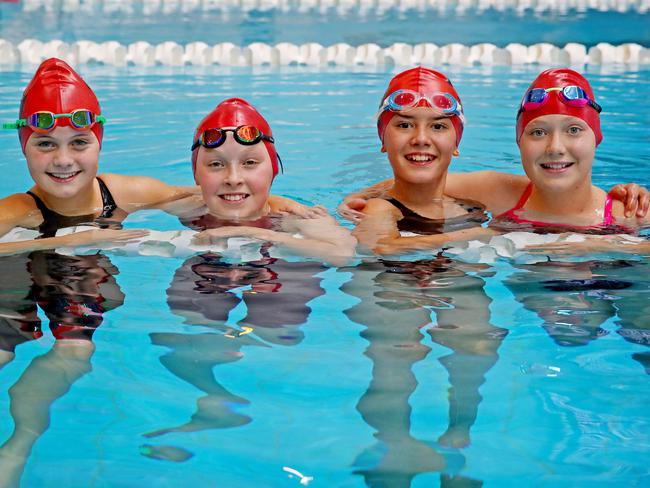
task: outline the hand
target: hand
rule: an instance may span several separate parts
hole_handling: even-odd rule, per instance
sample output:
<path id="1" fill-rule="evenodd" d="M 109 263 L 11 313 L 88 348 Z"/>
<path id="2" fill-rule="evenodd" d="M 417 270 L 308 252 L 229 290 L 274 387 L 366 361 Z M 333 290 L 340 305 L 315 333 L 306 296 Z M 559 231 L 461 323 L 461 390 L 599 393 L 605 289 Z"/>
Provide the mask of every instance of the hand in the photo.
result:
<path id="1" fill-rule="evenodd" d="M 193 245 L 204 245 L 219 244 L 222 240 L 233 237 L 249 237 L 253 238 L 264 239 L 264 229 L 242 226 L 223 226 L 218 228 L 210 229 L 197 233 L 192 240 Z"/>
<path id="2" fill-rule="evenodd" d="M 355 223 L 357 223 L 362 220 L 365 215 L 362 211 L 366 206 L 367 200 L 360 198 L 353 198 L 342 202 L 337 208 L 337 212 L 343 217 Z"/>
<path id="3" fill-rule="evenodd" d="M 61 238 L 66 246 L 98 246 L 119 244 L 124 245 L 148 235 L 148 231 L 140 229 L 121 230 L 103 229 L 95 229 L 69 234 Z"/>
<path id="4" fill-rule="evenodd" d="M 627 184 L 619 184 L 614 186 L 608 193 L 615 199 L 624 203 L 625 207 L 624 213 L 625 217 L 633 217 L 636 210 L 636 217 L 645 217 L 650 206 L 650 193 L 646 188 L 634 183 Z"/>

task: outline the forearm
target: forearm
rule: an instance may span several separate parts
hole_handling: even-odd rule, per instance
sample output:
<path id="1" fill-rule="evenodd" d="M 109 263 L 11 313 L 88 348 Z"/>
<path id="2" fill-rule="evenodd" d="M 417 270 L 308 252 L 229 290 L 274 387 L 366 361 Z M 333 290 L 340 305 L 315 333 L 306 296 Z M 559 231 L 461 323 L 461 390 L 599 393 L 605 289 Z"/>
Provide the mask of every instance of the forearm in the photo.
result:
<path id="1" fill-rule="evenodd" d="M 60 237 L 55 237 L 40 239 L 11 242 L 0 243 L 0 256 L 42 250 L 49 250 L 70 245 L 70 241 L 67 235 Z"/>
<path id="2" fill-rule="evenodd" d="M 428 235 L 423 235 L 404 237 L 400 236 L 390 237 L 385 237 L 378 239 L 374 245 L 370 246 L 373 251 L 378 254 L 397 254 L 420 250 L 435 249 L 453 243 L 460 242 L 497 235 L 500 232 L 487 228 L 478 227 L 448 233 Z"/>
<path id="3" fill-rule="evenodd" d="M 304 238 L 296 237 L 288 233 L 264 229 L 259 229 L 252 237 L 272 243 L 286 248 L 303 256 L 314 257 L 325 260 L 334 264 L 344 262 L 355 254 L 356 243 L 356 239 L 349 234 L 345 235 L 340 235 L 336 241 L 331 241 L 312 238 Z"/>

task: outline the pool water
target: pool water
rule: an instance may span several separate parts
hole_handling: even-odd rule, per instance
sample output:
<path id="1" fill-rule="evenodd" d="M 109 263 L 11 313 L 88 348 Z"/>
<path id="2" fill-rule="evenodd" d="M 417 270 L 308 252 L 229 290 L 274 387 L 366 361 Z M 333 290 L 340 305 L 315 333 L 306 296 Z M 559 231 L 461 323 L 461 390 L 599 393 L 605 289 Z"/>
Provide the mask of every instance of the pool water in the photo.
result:
<path id="1" fill-rule="evenodd" d="M 0 320 L 20 328 L 13 361 L 0 354 L 0 486 L 119 486 L 311 486 L 315 487 L 644 486 L 650 484 L 650 417 L 647 411 L 650 373 L 650 257 L 630 254 L 559 258 L 533 263 L 522 259 L 480 263 L 432 253 L 396 260 L 365 259 L 339 269 L 308 260 L 278 260 L 264 255 L 245 261 L 206 254 L 182 258 L 104 254 L 75 257 L 46 253 L 0 258 Z M 285 171 L 274 183 L 274 192 L 310 204 L 321 203 L 333 212 L 343 195 L 391 175 L 380 149 L 372 116 L 391 73 L 383 69 L 239 68 L 117 68 L 94 65 L 78 69 L 96 91 L 108 120 L 101 157 L 102 171 L 151 175 L 173 184 L 192 184 L 189 151 L 194 125 L 222 98 L 241 95 L 256 105 L 272 124 Z M 454 171 L 487 169 L 521 173 L 514 137 L 514 118 L 521 93 L 543 66 L 514 67 L 443 67 L 462 96 L 468 121 Z M 630 180 L 650 187 L 648 91 L 650 70 L 611 66 L 585 70 L 602 106 L 603 139 L 594 168 L 594 182 L 604 188 Z M 0 196 L 25 190 L 31 185 L 15 132 L 0 131 Z M 0 119 L 15 119 L 21 93 L 35 67 L 5 67 L 0 73 Z M 129 216 L 126 228 L 181 229 L 178 219 L 149 210 Z M 55 336 L 89 336 L 93 341 L 55 341 Z"/>

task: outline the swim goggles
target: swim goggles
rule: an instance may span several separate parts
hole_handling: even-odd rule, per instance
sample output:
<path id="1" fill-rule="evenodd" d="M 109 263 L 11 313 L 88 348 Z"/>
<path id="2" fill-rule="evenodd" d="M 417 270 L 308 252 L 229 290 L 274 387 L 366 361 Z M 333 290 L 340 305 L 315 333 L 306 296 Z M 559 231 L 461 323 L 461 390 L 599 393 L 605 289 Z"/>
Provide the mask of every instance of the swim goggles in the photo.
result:
<path id="1" fill-rule="evenodd" d="M 227 133 L 232 131 L 235 141 L 242 145 L 253 145 L 263 140 L 274 143 L 273 137 L 263 134 L 261 130 L 251 125 L 242 125 L 232 129 L 214 128 L 206 129 L 193 144 L 191 148 L 192 151 L 201 146 L 208 148 L 215 148 L 220 146 L 225 142 Z"/>
<path id="2" fill-rule="evenodd" d="M 575 85 L 569 85 L 571 86 L 547 88 L 534 88 L 527 91 L 522 100 L 518 115 L 527 110 L 533 110 L 541 106 L 548 100 L 549 92 L 558 92 L 558 96 L 563 103 L 570 106 L 580 108 L 587 106 L 594 108 L 599 114 L 602 110 L 602 107 L 588 96 L 584 89 Z"/>
<path id="3" fill-rule="evenodd" d="M 421 100 L 425 100 L 431 108 L 438 109 L 448 116 L 455 115 L 463 119 L 463 113 L 462 106 L 454 96 L 449 93 L 443 92 L 432 93 L 427 95 L 416 91 L 406 89 L 402 89 L 394 92 L 387 96 L 380 108 L 378 113 L 378 117 L 385 111 L 389 110 L 394 111 L 403 111 L 417 107 Z"/>
<path id="4" fill-rule="evenodd" d="M 58 118 L 69 118 L 71 126 L 77 130 L 85 130 L 89 129 L 96 123 L 106 123 L 106 118 L 101 115 L 97 115 L 87 109 L 78 109 L 69 113 L 57 114 L 47 111 L 39 111 L 32 114 L 25 118 L 16 120 L 16 122 L 3 124 L 3 129 L 18 129 L 26 126 L 31 128 L 34 132 L 45 133 L 51 131 L 54 127 Z"/>

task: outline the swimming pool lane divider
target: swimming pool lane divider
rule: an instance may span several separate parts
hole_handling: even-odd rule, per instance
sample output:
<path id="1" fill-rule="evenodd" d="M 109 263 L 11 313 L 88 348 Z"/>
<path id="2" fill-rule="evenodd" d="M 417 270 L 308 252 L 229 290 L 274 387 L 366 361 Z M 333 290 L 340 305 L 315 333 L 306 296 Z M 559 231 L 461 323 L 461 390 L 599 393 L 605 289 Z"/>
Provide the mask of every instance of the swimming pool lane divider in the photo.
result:
<path id="1" fill-rule="evenodd" d="M 231 66 L 289 66 L 293 65 L 316 66 L 409 66 L 418 64 L 433 65 L 512 65 L 531 64 L 580 66 L 588 64 L 593 65 L 622 64 L 637 66 L 650 64 L 650 49 L 635 43 L 627 43 L 616 46 L 606 43 L 600 43 L 589 48 L 581 44 L 569 43 L 562 48 L 545 42 L 528 46 L 512 43 L 501 49 L 493 44 L 485 43 L 468 46 L 455 43 L 441 46 L 431 43 L 425 43 L 414 45 L 399 43 L 383 48 L 376 44 L 364 44 L 356 47 L 343 43 L 328 46 L 312 43 L 297 45 L 289 43 L 274 44 L 256 43 L 243 47 L 227 42 L 214 45 L 198 42 L 183 45 L 170 41 L 155 45 L 142 41 L 126 45 L 113 41 L 98 43 L 87 41 L 68 43 L 58 40 L 43 42 L 33 39 L 26 39 L 15 45 L 8 40 L 0 39 L 0 65 L 37 64 L 48 57 L 58 57 L 74 65 L 96 63 L 118 66 L 134 65 L 139 66 L 181 66 L 185 65 L 204 66 L 214 65 Z"/>
<path id="2" fill-rule="evenodd" d="M 322 13 L 333 11 L 339 14 L 369 15 L 383 15 L 386 11 L 395 10 L 401 12 L 415 11 L 422 12 L 433 10 L 460 13 L 492 9 L 498 11 L 513 10 L 519 13 L 530 12 L 567 12 L 572 10 L 583 11 L 590 10 L 623 12 L 634 11 L 645 13 L 650 9 L 650 0 L 134 0 L 22 0 L 23 11 L 33 11 L 41 9 L 67 12 L 100 10 L 107 13 L 120 12 L 128 14 L 133 13 L 148 15 L 159 13 L 168 14 L 183 12 L 210 11 L 227 12 L 275 11 L 305 13 Z"/>

